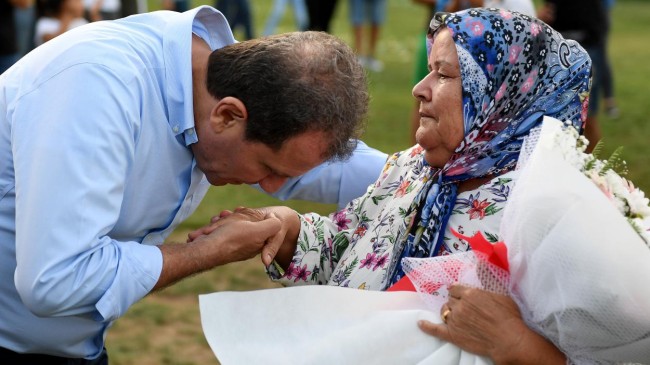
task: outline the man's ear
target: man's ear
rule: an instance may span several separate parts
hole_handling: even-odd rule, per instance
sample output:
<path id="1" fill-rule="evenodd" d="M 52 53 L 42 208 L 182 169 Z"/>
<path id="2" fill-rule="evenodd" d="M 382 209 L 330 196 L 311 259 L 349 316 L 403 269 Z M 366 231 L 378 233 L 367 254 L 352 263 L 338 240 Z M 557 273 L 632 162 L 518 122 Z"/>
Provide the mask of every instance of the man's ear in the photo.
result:
<path id="1" fill-rule="evenodd" d="M 225 97 L 219 100 L 212 110 L 210 116 L 210 123 L 212 130 L 216 133 L 220 133 L 227 129 L 237 125 L 240 123 L 245 123 L 248 117 L 247 110 L 243 102 L 237 98 L 233 97 Z"/>

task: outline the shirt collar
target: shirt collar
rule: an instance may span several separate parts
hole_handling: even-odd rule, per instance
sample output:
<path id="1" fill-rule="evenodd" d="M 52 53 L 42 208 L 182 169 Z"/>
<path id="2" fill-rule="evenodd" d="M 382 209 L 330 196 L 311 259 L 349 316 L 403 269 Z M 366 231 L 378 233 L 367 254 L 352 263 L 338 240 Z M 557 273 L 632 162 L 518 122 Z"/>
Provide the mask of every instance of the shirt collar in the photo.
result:
<path id="1" fill-rule="evenodd" d="M 163 37 L 163 55 L 165 64 L 166 92 L 166 97 L 170 128 L 175 135 L 183 134 L 186 146 L 197 141 L 194 125 L 193 96 L 191 63 L 192 37 L 193 32 L 206 41 L 212 50 L 217 49 L 235 42 L 232 32 L 224 16 L 214 8 L 207 6 L 202 6 L 174 16 L 166 25 Z"/>

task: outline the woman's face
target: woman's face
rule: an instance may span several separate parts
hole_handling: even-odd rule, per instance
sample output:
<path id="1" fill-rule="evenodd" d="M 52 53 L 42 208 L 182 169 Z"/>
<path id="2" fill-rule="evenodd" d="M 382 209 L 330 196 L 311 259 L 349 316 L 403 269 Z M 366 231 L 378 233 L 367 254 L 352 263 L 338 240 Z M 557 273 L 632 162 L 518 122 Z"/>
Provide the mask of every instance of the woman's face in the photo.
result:
<path id="1" fill-rule="evenodd" d="M 449 29 L 443 28 L 436 35 L 428 60 L 429 74 L 414 87 L 412 92 L 419 102 L 420 125 L 416 133 L 416 141 L 425 151 L 425 160 L 433 167 L 442 168 L 462 141 L 464 137 L 464 126 L 462 108 L 462 88 L 459 62 L 456 48 Z"/>

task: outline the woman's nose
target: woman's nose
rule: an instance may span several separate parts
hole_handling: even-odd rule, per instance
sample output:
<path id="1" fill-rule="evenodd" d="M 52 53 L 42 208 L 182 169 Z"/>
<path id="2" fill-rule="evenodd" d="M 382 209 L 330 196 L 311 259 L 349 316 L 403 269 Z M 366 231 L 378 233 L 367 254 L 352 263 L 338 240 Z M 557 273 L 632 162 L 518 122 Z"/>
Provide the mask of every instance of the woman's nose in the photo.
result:
<path id="1" fill-rule="evenodd" d="M 426 83 L 427 77 L 423 79 L 414 86 L 412 90 L 412 94 L 417 100 L 422 101 L 430 100 L 430 93 L 427 93 Z"/>

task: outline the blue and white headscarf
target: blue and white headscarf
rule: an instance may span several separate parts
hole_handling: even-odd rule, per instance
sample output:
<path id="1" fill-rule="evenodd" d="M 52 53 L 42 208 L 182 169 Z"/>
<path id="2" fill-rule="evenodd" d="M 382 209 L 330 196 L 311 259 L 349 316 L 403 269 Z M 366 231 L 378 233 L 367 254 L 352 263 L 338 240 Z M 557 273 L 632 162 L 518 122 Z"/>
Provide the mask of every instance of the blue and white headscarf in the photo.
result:
<path id="1" fill-rule="evenodd" d="M 444 240 L 444 231 L 456 200 L 458 182 L 502 174 L 515 168 L 523 140 L 532 128 L 540 125 L 544 115 L 571 122 L 579 131 L 583 130 L 587 111 L 591 69 L 591 61 L 587 53 L 577 42 L 565 39 L 548 25 L 535 18 L 515 12 L 491 8 L 477 8 L 454 13 L 436 13 L 431 23 L 427 46 L 430 53 L 435 33 L 443 26 L 450 30 L 458 53 L 462 84 L 464 139 L 443 168 L 432 172 L 431 186 L 423 189 L 420 198 L 424 204 L 420 216 L 418 238 L 409 237 L 401 257 L 428 257 L 438 255 Z M 399 262 L 391 282 L 399 280 L 403 273 Z"/>

